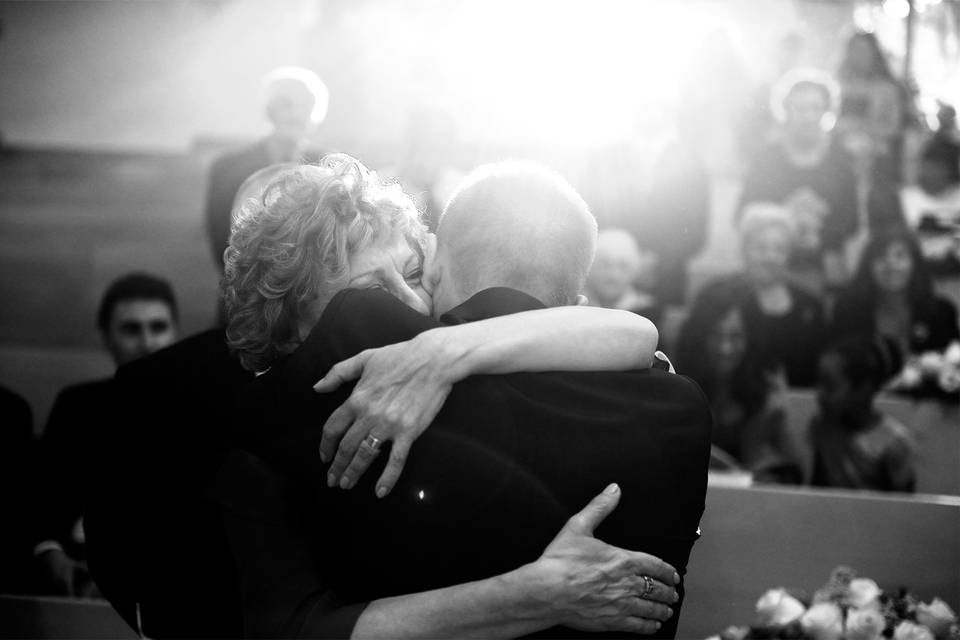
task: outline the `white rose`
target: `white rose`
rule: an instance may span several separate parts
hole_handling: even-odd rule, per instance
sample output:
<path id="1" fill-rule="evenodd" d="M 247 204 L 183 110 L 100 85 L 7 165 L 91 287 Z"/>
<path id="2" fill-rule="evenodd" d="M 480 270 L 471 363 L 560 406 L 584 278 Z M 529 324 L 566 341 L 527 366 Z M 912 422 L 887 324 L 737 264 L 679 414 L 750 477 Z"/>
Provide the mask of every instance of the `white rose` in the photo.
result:
<path id="1" fill-rule="evenodd" d="M 920 385 L 923 379 L 923 374 L 918 364 L 916 363 L 908 363 L 903 369 L 899 377 L 899 384 L 902 388 L 911 389 L 915 388 Z"/>
<path id="2" fill-rule="evenodd" d="M 922 603 L 918 605 L 916 615 L 918 623 L 928 628 L 938 638 L 946 638 L 953 623 L 957 621 L 957 616 L 947 604 L 939 598 L 935 598 L 930 604 Z"/>
<path id="3" fill-rule="evenodd" d="M 934 635 L 927 627 L 907 621 L 903 621 L 898 624 L 894 630 L 893 640 L 934 640 Z"/>
<path id="4" fill-rule="evenodd" d="M 960 371 L 952 368 L 946 368 L 941 371 L 938 377 L 938 384 L 942 390 L 948 393 L 953 393 L 960 389 Z"/>
<path id="5" fill-rule="evenodd" d="M 944 364 L 944 357 L 941 353 L 933 351 L 922 353 L 919 359 L 919 366 L 922 372 L 927 375 L 936 375 L 940 371 Z"/>
<path id="6" fill-rule="evenodd" d="M 756 607 L 758 624 L 762 626 L 786 625 L 800 618 L 805 610 L 805 606 L 781 588 L 767 591 L 757 602 Z"/>
<path id="7" fill-rule="evenodd" d="M 954 366 L 960 366 L 960 341 L 952 341 L 944 353 L 944 358 L 946 362 Z"/>
<path id="8" fill-rule="evenodd" d="M 876 582 L 867 578 L 857 578 L 850 582 L 848 593 L 848 603 L 854 608 L 877 608 L 879 605 L 879 597 L 882 593 Z"/>
<path id="9" fill-rule="evenodd" d="M 814 640 L 839 640 L 843 633 L 843 613 L 837 605 L 829 602 L 823 602 L 814 605 L 801 617 L 800 621 L 803 631 Z"/>
<path id="10" fill-rule="evenodd" d="M 885 627 L 885 620 L 882 614 L 878 610 L 872 609 L 850 609 L 847 614 L 845 640 L 879 640 Z"/>

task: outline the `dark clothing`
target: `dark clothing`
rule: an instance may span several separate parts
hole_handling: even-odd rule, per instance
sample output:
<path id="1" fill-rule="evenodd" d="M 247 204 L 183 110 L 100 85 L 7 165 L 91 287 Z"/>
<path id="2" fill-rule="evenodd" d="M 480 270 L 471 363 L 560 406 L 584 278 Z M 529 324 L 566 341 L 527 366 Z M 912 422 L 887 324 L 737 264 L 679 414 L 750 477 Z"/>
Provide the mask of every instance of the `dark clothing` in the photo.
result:
<path id="1" fill-rule="evenodd" d="M 36 444 L 32 429 L 32 411 L 24 398 L 0 386 L 0 513 L 4 522 L 0 532 L 0 593 L 23 593 L 29 591 L 33 541 L 30 526 L 36 510 L 36 499 L 33 481 L 37 457 Z"/>
<path id="2" fill-rule="evenodd" d="M 881 415 L 868 429 L 851 433 L 842 426 L 825 422 L 822 416 L 818 415 L 811 420 L 810 431 L 814 449 L 814 464 L 811 482 L 812 486 L 839 487 L 883 491 L 914 492 L 916 483 L 916 444 L 908 429 L 889 416 Z"/>
<path id="3" fill-rule="evenodd" d="M 266 140 L 262 140 L 254 145 L 225 154 L 215 159 L 210 169 L 206 198 L 205 216 L 208 239 L 214 263 L 222 273 L 223 267 L 223 255 L 229 241 L 233 202 L 239 189 L 245 180 L 254 173 L 273 164 Z M 301 161 L 305 163 L 316 163 L 324 154 L 315 150 L 305 154 Z"/>
<path id="4" fill-rule="evenodd" d="M 120 368 L 116 377 L 116 410 L 104 421 L 106 434 L 99 452 L 85 516 L 88 564 L 100 590 L 131 626 L 136 627 L 138 604 L 143 631 L 149 637 L 238 637 L 242 631 L 239 593 L 222 528 L 219 509 L 205 498 L 204 488 L 217 471 L 228 448 L 231 409 L 235 392 L 251 377 L 229 353 L 221 330 L 205 332 Z"/>
<path id="5" fill-rule="evenodd" d="M 819 299 L 801 288 L 793 285 L 788 285 L 793 307 L 785 314 L 777 317 L 763 312 L 756 296 L 749 296 L 744 300 L 743 319 L 749 338 L 757 341 L 757 353 L 765 369 L 775 371 L 782 368 L 786 375 L 788 384 L 793 387 L 810 387 L 816 383 L 818 357 L 823 344 L 826 323 L 822 304 Z"/>
<path id="6" fill-rule="evenodd" d="M 793 252 L 792 262 L 797 266 L 820 267 L 823 251 L 828 250 L 834 251 L 842 249 L 846 240 L 854 234 L 858 227 L 857 181 L 849 156 L 836 145 L 832 145 L 821 164 L 810 167 L 799 167 L 793 164 L 780 144 L 774 144 L 761 151 L 755 159 L 746 177 L 737 218 L 741 215 L 745 205 L 757 202 L 771 202 L 783 204 L 798 190 L 808 188 L 827 204 L 827 210 L 821 222 L 819 249 L 803 250 L 799 248 Z"/>
<path id="7" fill-rule="evenodd" d="M 386 457 L 384 453 L 352 491 L 329 490 L 316 452 L 325 418 L 349 395 L 349 388 L 328 395 L 316 395 L 310 387 L 335 363 L 364 349 L 406 340 L 437 325 L 381 291 L 345 291 L 335 296 L 304 345 L 246 388 L 240 408 L 248 423 L 246 447 L 275 469 L 282 470 L 299 493 L 298 522 L 283 522 L 276 509 L 229 523 L 229 512 L 254 502 L 234 492 L 220 498 L 227 506 L 228 526 L 248 609 L 249 635 L 321 635 L 337 628 L 331 620 L 329 586 L 342 602 L 353 603 L 354 622 L 366 601 L 487 578 L 535 560 L 571 515 L 614 480 L 624 489 L 620 506 L 598 530 L 598 536 L 609 543 L 657 555 L 684 572 L 704 506 L 710 435 L 710 411 L 699 388 L 687 378 L 653 370 L 618 373 L 547 373 L 472 377 L 456 385 L 437 418 L 413 447 L 403 475 L 391 495 L 379 501 L 371 494 Z M 543 306 L 535 299 L 510 289 L 491 289 L 478 294 L 441 319 L 449 325 Z M 255 463 L 234 465 L 242 476 L 262 472 Z M 226 490 L 243 486 L 244 480 L 226 478 L 218 484 Z M 677 614 L 659 632 L 670 637 L 676 633 Z M 637 513 L 656 513 L 657 526 L 651 527 Z M 381 543 L 386 530 L 391 531 L 389 550 Z M 570 632 L 553 628 L 550 637 Z"/>
<path id="8" fill-rule="evenodd" d="M 76 559 L 84 559 L 83 539 L 76 536 L 77 525 L 83 515 L 85 498 L 104 421 L 117 401 L 115 384 L 112 378 L 67 387 L 56 398 L 41 440 L 41 461 L 40 500 L 42 507 L 35 543 L 49 540 L 58 542 L 67 554 Z"/>
<path id="9" fill-rule="evenodd" d="M 917 354 L 927 351 L 942 351 L 954 340 L 960 339 L 960 330 L 958 326 L 957 309 L 947 300 L 936 295 L 927 306 L 913 310 L 910 332 L 910 352 Z M 874 335 L 877 331 L 876 306 L 862 296 L 851 292 L 839 298 L 835 306 L 830 334 L 836 337 L 856 335 Z"/>

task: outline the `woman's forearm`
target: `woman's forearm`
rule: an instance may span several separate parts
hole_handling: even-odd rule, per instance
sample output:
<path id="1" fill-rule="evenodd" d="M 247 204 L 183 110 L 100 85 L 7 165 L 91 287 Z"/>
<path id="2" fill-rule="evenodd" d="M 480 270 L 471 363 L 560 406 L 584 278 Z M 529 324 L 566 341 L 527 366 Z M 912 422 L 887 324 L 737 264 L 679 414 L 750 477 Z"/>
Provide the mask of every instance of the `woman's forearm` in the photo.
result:
<path id="1" fill-rule="evenodd" d="M 659 337 L 656 327 L 648 319 L 627 311 L 581 306 L 567 306 L 526 312 L 496 317 L 481 321 L 430 330 L 416 338 L 430 352 L 440 354 L 455 382 L 470 375 L 559 370 L 572 371 L 613 371 L 650 367 Z"/>
<path id="2" fill-rule="evenodd" d="M 510 638 L 532 633 L 556 624 L 545 605 L 532 595 L 531 585 L 535 583 L 535 565 L 527 565 L 509 573 L 483 580 L 415 594 L 381 599 L 371 602 L 357 621 L 350 638 Z"/>

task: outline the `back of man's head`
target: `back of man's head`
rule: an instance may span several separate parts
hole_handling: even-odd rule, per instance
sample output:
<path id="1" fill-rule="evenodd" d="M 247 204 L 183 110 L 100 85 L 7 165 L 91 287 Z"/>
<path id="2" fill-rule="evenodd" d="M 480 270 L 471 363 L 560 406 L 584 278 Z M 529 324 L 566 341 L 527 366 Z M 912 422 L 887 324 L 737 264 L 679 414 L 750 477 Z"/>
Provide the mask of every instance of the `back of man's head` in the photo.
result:
<path id="1" fill-rule="evenodd" d="M 571 185 L 555 172 L 533 162 L 508 161 L 479 167 L 465 179 L 447 206 L 438 228 L 438 263 L 443 264 L 445 276 L 452 281 L 443 285 L 456 293 L 458 304 L 483 289 L 493 287 L 510 287 L 532 295 L 548 306 L 573 305 L 582 289 L 596 250 L 597 224 L 586 203 Z"/>

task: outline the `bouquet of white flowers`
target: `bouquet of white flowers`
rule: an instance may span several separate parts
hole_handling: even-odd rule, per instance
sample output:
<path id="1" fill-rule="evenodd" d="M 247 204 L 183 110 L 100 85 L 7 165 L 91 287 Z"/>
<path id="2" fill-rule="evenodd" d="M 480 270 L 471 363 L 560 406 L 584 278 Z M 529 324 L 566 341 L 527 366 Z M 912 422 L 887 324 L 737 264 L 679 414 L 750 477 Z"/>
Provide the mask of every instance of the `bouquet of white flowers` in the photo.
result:
<path id="1" fill-rule="evenodd" d="M 921 602 L 903 587 L 895 593 L 883 592 L 874 580 L 858 577 L 850 568 L 840 566 L 834 570 L 829 581 L 808 599 L 805 594 L 780 588 L 767 591 L 756 604 L 757 618 L 754 626 L 730 627 L 710 640 L 785 639 L 840 640 L 960 640 L 960 626 L 956 615 L 945 602 L 936 597 L 929 603 Z"/>
<path id="2" fill-rule="evenodd" d="M 924 386 L 936 387 L 941 391 L 948 394 L 957 393 L 960 389 L 960 342 L 954 341 L 942 352 L 930 351 L 908 359 L 898 376 L 892 380 L 888 386 L 891 390 L 900 391 L 910 391 L 919 389 Z"/>

